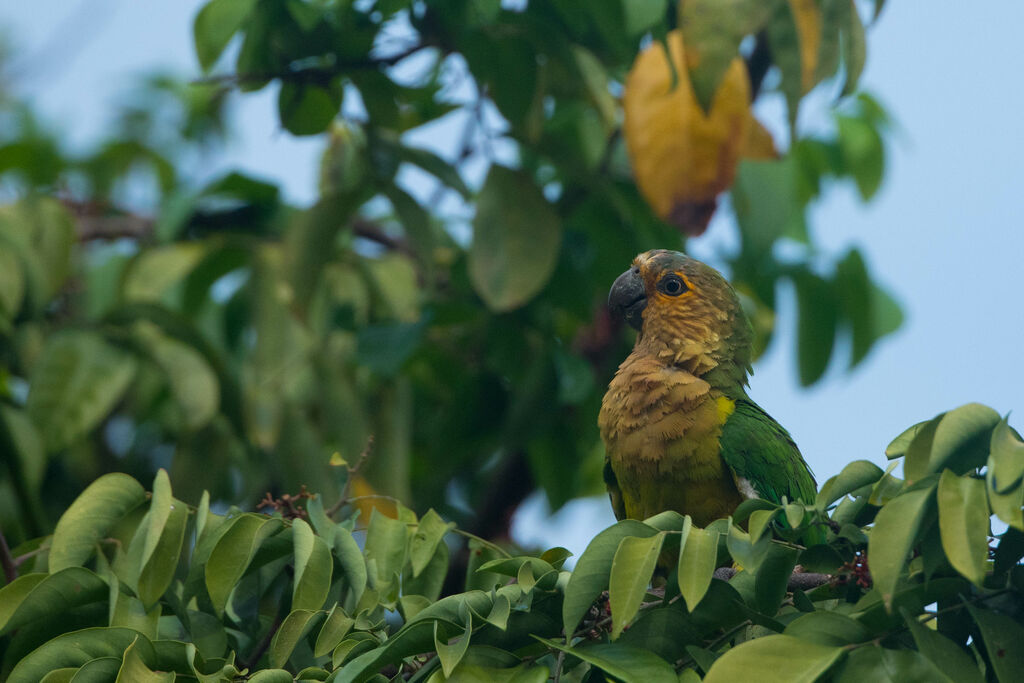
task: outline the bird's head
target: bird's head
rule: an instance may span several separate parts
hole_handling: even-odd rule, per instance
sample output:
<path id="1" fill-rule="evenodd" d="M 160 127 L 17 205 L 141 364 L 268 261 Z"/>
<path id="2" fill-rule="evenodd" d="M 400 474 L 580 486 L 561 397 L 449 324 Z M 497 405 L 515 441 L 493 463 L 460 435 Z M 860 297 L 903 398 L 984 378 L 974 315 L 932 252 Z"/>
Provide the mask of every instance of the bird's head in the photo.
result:
<path id="1" fill-rule="evenodd" d="M 733 287 L 718 271 L 682 253 L 668 250 L 653 250 L 637 255 L 629 269 L 616 279 L 609 293 L 609 308 L 640 332 L 636 347 L 683 365 L 700 375 L 723 365 L 733 366 L 742 371 L 744 380 L 750 364 L 751 327 Z"/>

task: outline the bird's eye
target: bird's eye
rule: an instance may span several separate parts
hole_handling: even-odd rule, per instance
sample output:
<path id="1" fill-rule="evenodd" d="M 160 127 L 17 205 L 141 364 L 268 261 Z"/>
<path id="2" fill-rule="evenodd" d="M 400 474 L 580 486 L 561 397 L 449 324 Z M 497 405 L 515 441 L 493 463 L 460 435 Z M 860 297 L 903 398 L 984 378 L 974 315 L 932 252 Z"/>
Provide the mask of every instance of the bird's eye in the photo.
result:
<path id="1" fill-rule="evenodd" d="M 678 296 L 687 290 L 687 286 L 681 278 L 674 273 L 663 278 L 660 283 L 660 289 L 666 294 L 670 296 Z"/>

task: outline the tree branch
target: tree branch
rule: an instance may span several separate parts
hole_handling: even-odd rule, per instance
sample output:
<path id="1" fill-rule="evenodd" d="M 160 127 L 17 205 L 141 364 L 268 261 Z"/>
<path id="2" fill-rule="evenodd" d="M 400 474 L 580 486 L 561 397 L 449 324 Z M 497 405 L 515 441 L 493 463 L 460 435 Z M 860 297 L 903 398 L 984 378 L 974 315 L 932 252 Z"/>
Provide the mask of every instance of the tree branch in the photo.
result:
<path id="1" fill-rule="evenodd" d="M 820 573 L 795 571 L 791 575 L 787 583 L 787 591 L 792 592 L 796 590 L 806 591 L 828 583 L 834 579 L 833 575 Z M 714 577 L 726 581 L 731 580 L 739 571 L 731 567 L 720 567 L 714 571 Z"/>
<path id="2" fill-rule="evenodd" d="M 255 83 L 277 79 L 284 81 L 299 83 L 327 84 L 334 78 L 349 70 L 370 69 L 392 66 L 425 48 L 432 46 L 428 43 L 417 43 L 401 51 L 384 57 L 367 57 L 358 59 L 340 60 L 328 66 L 314 66 L 268 72 L 223 74 L 204 77 L 191 82 L 195 84 L 234 86 L 245 83 Z"/>

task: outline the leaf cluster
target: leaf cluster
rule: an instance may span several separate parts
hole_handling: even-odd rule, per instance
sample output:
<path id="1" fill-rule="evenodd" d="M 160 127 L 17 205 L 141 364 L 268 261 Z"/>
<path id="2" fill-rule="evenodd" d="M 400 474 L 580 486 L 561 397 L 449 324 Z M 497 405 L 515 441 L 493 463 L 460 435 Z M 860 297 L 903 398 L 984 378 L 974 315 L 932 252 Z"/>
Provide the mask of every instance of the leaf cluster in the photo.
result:
<path id="1" fill-rule="evenodd" d="M 904 459 L 905 481 L 867 461 L 854 461 L 825 483 L 813 502 L 748 500 L 732 516 L 701 529 L 673 511 L 642 521 L 623 520 L 594 537 L 571 571 L 563 566 L 570 553 L 557 547 L 538 555 L 517 555 L 464 533 L 431 510 L 420 517 L 399 504 L 392 518 L 378 512 L 335 521 L 319 496 L 305 498 L 304 514 L 264 515 L 232 510 L 213 512 L 206 493 L 194 508 L 173 497 L 166 472 L 159 471 L 150 494 L 127 474 L 109 474 L 97 480 L 64 512 L 53 534 L 16 547 L 7 563 L 19 574 L 0 590 L 0 628 L 3 675 L 12 682 L 89 680 L 422 681 L 664 680 L 863 680 L 1014 681 L 1022 665 L 1019 643 L 1024 634 L 1024 441 L 990 408 L 971 403 L 912 427 L 890 445 L 889 456 Z M 460 593 L 441 594 L 452 550 L 467 543 L 473 558 Z M 1010 526 L 994 537 L 988 524 L 993 516 Z"/>

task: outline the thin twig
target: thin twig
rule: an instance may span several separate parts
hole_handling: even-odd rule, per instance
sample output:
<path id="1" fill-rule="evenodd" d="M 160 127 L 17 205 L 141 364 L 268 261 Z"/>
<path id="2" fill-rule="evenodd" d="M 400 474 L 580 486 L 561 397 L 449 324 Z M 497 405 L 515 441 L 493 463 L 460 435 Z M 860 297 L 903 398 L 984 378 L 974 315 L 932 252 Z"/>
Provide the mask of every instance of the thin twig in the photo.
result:
<path id="1" fill-rule="evenodd" d="M 269 630 L 248 659 L 243 662 L 239 662 L 240 668 L 244 670 L 254 668 L 258 663 L 260 659 L 269 647 L 275 634 L 283 623 L 283 617 L 279 610 Z"/>
<path id="2" fill-rule="evenodd" d="M 3 571 L 7 584 L 13 582 L 17 577 L 17 566 L 1 529 L 0 532 L 0 564 L 2 564 Z"/>
<path id="3" fill-rule="evenodd" d="M 565 655 L 566 654 L 564 650 L 559 650 L 559 653 L 556 659 L 554 676 L 553 677 L 553 683 L 559 683 L 562 670 L 562 667 L 564 663 Z"/>
<path id="4" fill-rule="evenodd" d="M 368 438 L 365 446 L 354 465 L 347 467 L 348 473 L 346 481 L 342 489 L 339 500 L 326 511 L 327 517 L 332 517 L 346 504 L 358 499 L 371 498 L 386 498 L 398 502 L 397 500 L 387 496 L 372 495 L 355 498 L 348 498 L 353 480 L 365 463 L 371 453 L 374 443 L 374 436 L 372 433 Z"/>

